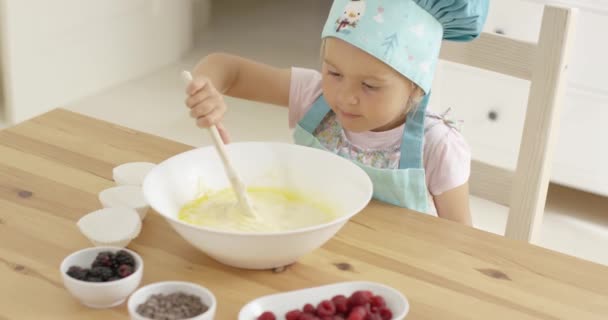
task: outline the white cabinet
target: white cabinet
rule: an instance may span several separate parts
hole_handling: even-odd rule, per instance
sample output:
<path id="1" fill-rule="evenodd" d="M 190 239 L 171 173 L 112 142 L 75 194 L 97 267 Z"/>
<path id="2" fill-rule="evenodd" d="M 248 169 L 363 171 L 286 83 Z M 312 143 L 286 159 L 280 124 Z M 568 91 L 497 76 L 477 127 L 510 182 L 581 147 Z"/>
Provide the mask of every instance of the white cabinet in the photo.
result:
<path id="1" fill-rule="evenodd" d="M 435 111 L 439 112 L 449 107 L 454 111 L 452 117 L 464 121 L 462 130 L 472 148 L 473 158 L 489 163 L 503 167 L 514 169 L 517 159 L 517 146 L 521 138 L 527 100 L 528 87 L 526 82 L 516 79 L 487 72 L 478 71 L 464 66 L 443 62 L 439 65 L 442 70 L 438 77 L 440 89 L 438 93 L 440 101 L 439 105 L 441 109 L 436 109 L 437 104 L 433 103 Z"/>
<path id="2" fill-rule="evenodd" d="M 503 33 L 508 36 L 524 40 L 536 42 L 539 34 L 543 4 L 548 3 L 572 6 L 580 9 L 570 60 L 568 80 L 561 115 L 561 122 L 553 164 L 552 181 L 561 184 L 608 196 L 608 150 L 604 141 L 608 136 L 608 81 L 604 80 L 608 73 L 608 43 L 602 35 L 603 30 L 608 30 L 608 5 L 598 1 L 540 1 L 492 0 L 485 31 Z M 465 121 L 463 131 L 471 145 L 474 159 L 511 169 L 515 167 L 527 101 L 529 82 L 441 61 L 435 83 L 438 103 L 437 112 L 451 106 L 455 111 L 455 117 Z"/>
<path id="3" fill-rule="evenodd" d="M 3 43 L 2 58 L 2 74 L 4 86 L 4 116 L 9 123 L 16 123 L 54 108 L 63 106 L 75 100 L 145 74 L 179 59 L 190 48 L 192 41 L 192 1 L 152 0 L 94 0 L 90 1 L 70 0 L 0 0 L 1 17 L 0 34 Z"/>

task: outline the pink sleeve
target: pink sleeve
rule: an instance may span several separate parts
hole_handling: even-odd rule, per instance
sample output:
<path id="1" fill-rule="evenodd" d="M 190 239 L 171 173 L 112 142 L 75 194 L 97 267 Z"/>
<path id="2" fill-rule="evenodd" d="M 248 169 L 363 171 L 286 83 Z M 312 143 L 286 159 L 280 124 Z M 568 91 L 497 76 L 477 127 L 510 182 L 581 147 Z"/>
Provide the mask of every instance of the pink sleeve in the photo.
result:
<path id="1" fill-rule="evenodd" d="M 446 125 L 442 121 L 438 121 L 427 128 L 425 135 L 424 154 L 424 165 L 426 173 L 426 180 L 429 191 L 433 196 L 439 195 L 449 190 L 462 185 L 468 181 L 470 173 L 471 152 L 469 147 L 463 136 L 457 130 Z"/>
<path id="2" fill-rule="evenodd" d="M 289 127 L 294 128 L 297 124 L 311 108 L 313 103 L 322 94 L 321 75 L 318 71 L 311 69 L 306 69 L 293 67 L 291 70 L 291 77 L 289 99 Z"/>

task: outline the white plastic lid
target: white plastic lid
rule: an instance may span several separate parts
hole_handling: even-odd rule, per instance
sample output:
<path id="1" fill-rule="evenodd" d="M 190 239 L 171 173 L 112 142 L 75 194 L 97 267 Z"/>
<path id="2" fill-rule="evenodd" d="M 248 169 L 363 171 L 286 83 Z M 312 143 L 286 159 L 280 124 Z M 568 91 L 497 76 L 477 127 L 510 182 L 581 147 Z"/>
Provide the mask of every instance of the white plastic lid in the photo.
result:
<path id="1" fill-rule="evenodd" d="M 150 170 L 151 170 L 157 165 L 149 162 L 130 162 L 118 166 L 113 169 L 113 178 L 117 185 L 132 185 L 141 186 L 144 179 Z"/>
<path id="2" fill-rule="evenodd" d="M 102 204 L 106 207 L 120 207 L 122 206 L 130 208 L 139 208 L 144 207 L 148 205 L 143 195 L 141 187 L 132 185 L 123 185 L 119 186 L 113 187 L 104 190 L 99 193 L 99 199 Z"/>
<path id="3" fill-rule="evenodd" d="M 94 243 L 99 244 L 111 244 L 120 243 L 134 238 L 138 236 L 141 229 L 141 219 L 137 212 L 133 209 L 122 207 L 116 207 L 114 208 L 105 208 L 90 213 L 82 217 L 77 224 L 81 232 Z"/>

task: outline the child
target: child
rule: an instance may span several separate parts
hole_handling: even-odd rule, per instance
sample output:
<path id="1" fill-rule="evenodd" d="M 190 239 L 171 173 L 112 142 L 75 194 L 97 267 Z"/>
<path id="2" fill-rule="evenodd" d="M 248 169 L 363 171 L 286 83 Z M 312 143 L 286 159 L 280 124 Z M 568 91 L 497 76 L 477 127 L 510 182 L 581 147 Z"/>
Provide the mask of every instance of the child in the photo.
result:
<path id="1" fill-rule="evenodd" d="M 444 119 L 426 110 L 433 76 L 442 40 L 466 41 L 474 39 L 480 32 L 487 13 L 488 0 L 335 0 L 322 33 L 322 72 L 297 68 L 279 69 L 242 58 L 226 54 L 212 54 L 204 58 L 193 70 L 194 80 L 187 89 L 187 106 L 191 109 L 190 114 L 202 128 L 217 123 L 224 139 L 228 138 L 220 123 L 227 107 L 222 99 L 222 94 L 289 107 L 289 124 L 294 130 L 295 143 L 327 150 L 349 159 L 366 171 L 374 183 L 374 198 L 399 206 L 422 212 L 429 212 L 429 192 L 439 217 L 471 225 L 471 217 L 468 204 L 468 180 L 470 169 L 470 151 L 462 136 Z"/>

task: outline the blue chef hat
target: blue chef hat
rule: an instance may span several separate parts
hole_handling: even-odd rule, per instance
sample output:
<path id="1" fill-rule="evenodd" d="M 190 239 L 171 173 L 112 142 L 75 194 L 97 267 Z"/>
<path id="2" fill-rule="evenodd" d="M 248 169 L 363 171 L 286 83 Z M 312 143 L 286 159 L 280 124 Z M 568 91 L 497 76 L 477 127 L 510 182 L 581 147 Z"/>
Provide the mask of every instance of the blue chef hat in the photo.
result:
<path id="1" fill-rule="evenodd" d="M 489 0 L 335 0 L 322 33 L 322 38 L 333 37 L 341 39 L 363 50 L 387 64 L 418 85 L 425 93 L 429 93 L 439 55 L 442 40 L 463 41 L 473 40 L 480 34 L 487 15 Z"/>

